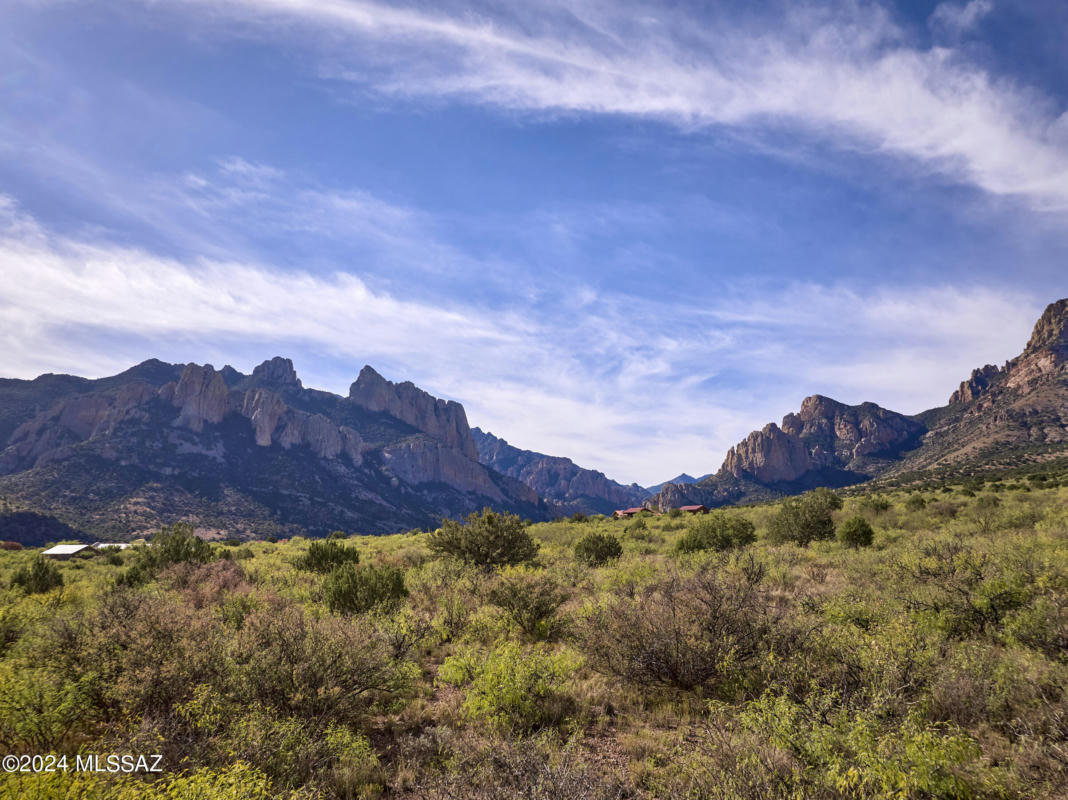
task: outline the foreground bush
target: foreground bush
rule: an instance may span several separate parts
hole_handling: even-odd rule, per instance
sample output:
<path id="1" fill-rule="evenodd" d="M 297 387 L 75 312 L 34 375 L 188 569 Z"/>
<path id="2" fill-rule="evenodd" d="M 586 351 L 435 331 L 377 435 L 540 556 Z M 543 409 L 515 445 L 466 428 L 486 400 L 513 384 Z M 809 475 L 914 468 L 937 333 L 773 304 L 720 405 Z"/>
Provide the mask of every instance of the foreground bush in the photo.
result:
<path id="1" fill-rule="evenodd" d="M 589 616 L 583 631 L 583 647 L 594 669 L 640 685 L 661 685 L 690 690 L 702 689 L 729 695 L 743 684 L 757 678 L 757 667 L 764 656 L 797 645 L 790 641 L 777 609 L 763 586 L 764 568 L 749 561 L 747 568 L 730 574 L 707 568 L 689 578 L 674 577 L 652 585 L 636 597 L 620 596 L 611 605 Z"/>
<path id="2" fill-rule="evenodd" d="M 315 541 L 310 544 L 307 553 L 294 562 L 298 569 L 320 573 L 327 573 L 342 565 L 359 563 L 359 553 L 355 547 L 348 547 L 335 538 L 321 541 Z"/>
<path id="3" fill-rule="evenodd" d="M 867 547 L 872 544 L 874 533 L 871 525 L 862 516 L 855 516 L 843 522 L 838 528 L 836 535 L 838 541 L 847 546 L 854 548 Z"/>
<path id="4" fill-rule="evenodd" d="M 349 564 L 335 568 L 324 581 L 323 596 L 332 612 L 344 614 L 362 613 L 377 607 L 390 608 L 409 593 L 405 588 L 403 570 L 393 566 L 360 566 Z"/>
<path id="5" fill-rule="evenodd" d="M 28 594 L 44 593 L 64 585 L 63 577 L 59 569 L 42 556 L 38 555 L 29 567 L 23 567 L 16 571 L 12 577 L 10 583 L 11 588 L 20 588 Z"/>
<path id="6" fill-rule="evenodd" d="M 170 565 L 186 563 L 203 564 L 213 560 L 214 554 L 211 545 L 195 535 L 193 526 L 186 523 L 177 523 L 169 527 L 162 528 L 154 537 L 146 548 L 138 550 L 135 564 L 118 580 L 126 585 L 135 586 L 145 583 L 153 578 L 162 570 Z"/>
<path id="7" fill-rule="evenodd" d="M 493 567 L 518 564 L 532 560 L 537 555 L 539 547 L 527 531 L 519 516 L 505 512 L 497 512 L 485 507 L 482 512 L 469 514 L 463 524 L 447 518 L 440 528 L 428 537 L 427 543 L 432 552 L 457 558 L 465 562 L 484 567 Z"/>
<path id="8" fill-rule="evenodd" d="M 505 574 L 498 585 L 491 590 L 489 597 L 491 602 L 506 611 L 514 623 L 533 640 L 553 638 L 563 626 L 556 612 L 569 595 L 557 582 L 547 575 L 516 569 Z"/>
<path id="9" fill-rule="evenodd" d="M 772 520 L 769 529 L 769 540 L 774 543 L 795 542 L 801 546 L 807 546 L 811 541 L 831 539 L 835 532 L 832 512 L 842 507 L 842 499 L 829 490 L 821 488 L 783 501 L 779 511 Z"/>
<path id="10" fill-rule="evenodd" d="M 736 515 L 723 513 L 716 513 L 705 516 L 693 523 L 678 541 L 675 548 L 676 553 L 688 553 L 706 550 L 723 551 L 748 545 L 756 540 L 754 524 L 747 519 Z"/>
<path id="11" fill-rule="evenodd" d="M 439 670 L 439 680 L 457 685 L 468 685 L 463 708 L 469 718 L 488 720 L 514 730 L 527 731 L 564 722 L 572 703 L 563 691 L 564 681 L 578 666 L 576 660 L 565 653 L 553 653 L 543 645 L 530 650 L 514 642 L 503 642 L 488 653 L 465 651 L 447 659 Z"/>
<path id="12" fill-rule="evenodd" d="M 591 566 L 599 566 L 619 558 L 622 554 L 622 547 L 618 539 L 614 536 L 607 534 L 591 533 L 580 539 L 575 545 L 574 552 L 576 559 Z"/>

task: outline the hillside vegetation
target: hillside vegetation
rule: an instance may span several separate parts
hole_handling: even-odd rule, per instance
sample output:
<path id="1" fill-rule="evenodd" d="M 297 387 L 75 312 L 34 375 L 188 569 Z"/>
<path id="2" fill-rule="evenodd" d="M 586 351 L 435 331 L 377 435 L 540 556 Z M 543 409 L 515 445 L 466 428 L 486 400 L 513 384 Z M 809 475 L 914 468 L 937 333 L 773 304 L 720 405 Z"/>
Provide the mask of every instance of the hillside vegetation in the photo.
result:
<path id="1" fill-rule="evenodd" d="M 0 550 L 0 747 L 6 753 L 161 753 L 164 774 L 129 776 L 84 773 L 4 774 L 0 796 L 39 798 L 670 798 L 1068 798 L 1068 473 L 840 496 L 824 490 L 787 501 L 691 517 L 673 513 L 622 520 L 595 517 L 526 525 L 508 514 L 476 517 L 434 532 L 206 544 L 181 526 L 166 529 L 150 545 L 53 564 L 33 550 Z"/>

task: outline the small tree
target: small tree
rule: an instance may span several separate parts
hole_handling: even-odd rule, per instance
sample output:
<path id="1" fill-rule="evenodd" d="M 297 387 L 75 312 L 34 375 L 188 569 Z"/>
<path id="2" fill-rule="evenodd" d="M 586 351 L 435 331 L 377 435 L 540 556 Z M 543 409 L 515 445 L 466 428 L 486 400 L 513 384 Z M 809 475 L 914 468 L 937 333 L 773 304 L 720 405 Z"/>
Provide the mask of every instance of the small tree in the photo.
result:
<path id="1" fill-rule="evenodd" d="M 777 515 L 772 519 L 769 529 L 769 539 L 775 543 L 794 541 L 803 547 L 815 540 L 831 539 L 835 533 L 832 511 L 842 508 L 842 499 L 824 487 L 799 496 L 784 500 Z"/>
<path id="2" fill-rule="evenodd" d="M 755 527 L 748 519 L 734 514 L 716 513 L 707 516 L 693 523 L 688 530 L 678 541 L 675 548 L 677 553 L 687 553 L 705 550 L 713 550 L 722 551 L 745 546 L 755 541 Z"/>
<path id="3" fill-rule="evenodd" d="M 298 558 L 294 563 L 298 569 L 321 573 L 327 573 L 342 565 L 359 563 L 359 553 L 355 547 L 349 547 L 332 538 L 321 541 L 316 541 L 311 543 L 306 554 Z"/>
<path id="4" fill-rule="evenodd" d="M 408 595 L 402 570 L 394 566 L 358 566 L 352 562 L 333 569 L 325 580 L 323 587 L 324 598 L 331 611 L 344 614 L 363 613 L 378 606 L 391 607 Z"/>
<path id="5" fill-rule="evenodd" d="M 606 534 L 592 533 L 586 535 L 576 543 L 574 550 L 575 558 L 591 566 L 598 566 L 619 558 L 622 554 L 622 547 L 618 539 L 614 536 Z"/>
<path id="6" fill-rule="evenodd" d="M 872 544 L 874 532 L 871 525 L 862 516 L 854 516 L 843 522 L 837 529 L 837 538 L 839 542 L 855 549 L 862 547 L 867 547 Z"/>
<path id="7" fill-rule="evenodd" d="M 60 571 L 55 565 L 50 563 L 42 556 L 38 555 L 28 568 L 23 566 L 12 576 L 10 584 L 11 588 L 22 588 L 27 594 L 44 593 L 64 585 L 64 580 Z"/>
<path id="8" fill-rule="evenodd" d="M 455 557 L 472 564 L 485 567 L 493 567 L 518 564 L 532 560 L 537 555 L 539 547 L 527 531 L 519 516 L 505 512 L 498 513 L 487 507 L 482 512 L 469 514 L 462 523 L 447 518 L 443 522 L 441 528 L 429 535 L 427 543 L 432 552 Z"/>

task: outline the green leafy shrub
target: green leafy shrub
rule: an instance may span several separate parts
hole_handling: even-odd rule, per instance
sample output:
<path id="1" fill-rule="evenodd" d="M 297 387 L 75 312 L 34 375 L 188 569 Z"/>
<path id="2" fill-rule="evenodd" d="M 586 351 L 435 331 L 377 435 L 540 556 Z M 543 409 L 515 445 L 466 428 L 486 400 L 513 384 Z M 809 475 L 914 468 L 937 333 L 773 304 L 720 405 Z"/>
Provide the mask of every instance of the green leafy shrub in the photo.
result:
<path id="1" fill-rule="evenodd" d="M 833 538 L 835 532 L 832 512 L 842 507 L 842 499 L 827 489 L 820 488 L 797 497 L 787 499 L 782 502 L 779 512 L 773 517 L 769 527 L 769 539 L 774 543 L 793 541 L 803 547 L 813 541 Z"/>
<path id="2" fill-rule="evenodd" d="M 889 500 L 881 495 L 875 494 L 871 494 L 861 498 L 857 504 L 858 510 L 878 515 L 891 509 L 891 504 Z"/>
<path id="3" fill-rule="evenodd" d="M 917 494 L 911 494 L 905 502 L 906 509 L 913 512 L 923 510 L 927 504 L 927 500 L 923 495 Z"/>
<path id="4" fill-rule="evenodd" d="M 518 564 L 535 559 L 539 549 L 518 515 L 505 512 L 496 512 L 486 507 L 482 512 L 469 514 L 462 524 L 454 520 L 445 519 L 440 529 L 429 535 L 427 543 L 432 552 L 457 558 L 465 562 L 484 567 L 493 567 Z"/>
<path id="5" fill-rule="evenodd" d="M 359 553 L 356 548 L 347 546 L 332 538 L 325 540 L 312 542 L 309 546 L 308 551 L 293 563 L 298 569 L 320 573 L 327 573 L 343 565 L 350 565 L 359 563 Z"/>
<path id="6" fill-rule="evenodd" d="M 45 557 L 38 555 L 28 567 L 23 567 L 16 571 L 12 577 L 10 583 L 11 588 L 20 588 L 28 594 L 44 593 L 63 586 L 64 582 L 63 576 L 58 567 L 48 561 Z"/>
<path id="7" fill-rule="evenodd" d="M 562 723 L 570 711 L 573 702 L 563 692 L 566 679 L 578 667 L 578 661 L 566 652 L 554 653 L 542 645 L 531 649 L 514 642 L 502 642 L 485 654 L 466 653 L 446 659 L 439 672 L 439 681 L 461 684 L 469 681 L 463 706 L 464 714 L 471 718 L 487 720 L 518 731 L 529 731 Z"/>
<path id="8" fill-rule="evenodd" d="M 332 612 L 345 614 L 362 613 L 377 607 L 389 608 L 408 595 L 405 585 L 403 570 L 394 566 L 355 565 L 350 563 L 337 567 L 326 577 L 323 587 L 323 596 Z"/>
<path id="9" fill-rule="evenodd" d="M 735 514 L 715 513 L 704 516 L 691 524 L 688 530 L 677 542 L 675 548 L 676 553 L 688 553 L 706 550 L 723 551 L 748 545 L 756 540 L 754 524 L 747 519 Z"/>
<path id="10" fill-rule="evenodd" d="M 609 534 L 591 533 L 585 536 L 576 543 L 574 550 L 576 559 L 591 566 L 599 566 L 619 558 L 622 554 L 622 546 L 617 538 Z"/>
<path id="11" fill-rule="evenodd" d="M 215 557 L 215 552 L 209 543 L 195 535 L 193 525 L 186 523 L 176 523 L 170 526 L 162 528 L 153 538 L 147 547 L 137 550 L 135 563 L 119 579 L 120 584 L 135 586 L 142 584 L 153 578 L 164 568 L 174 564 L 189 563 L 200 564 L 212 561 Z"/>
<path id="12" fill-rule="evenodd" d="M 552 638 L 560 631 L 562 624 L 557 615 L 558 608 L 568 599 L 569 594 L 551 577 L 544 573 L 536 573 L 519 568 L 506 570 L 498 584 L 489 593 L 490 602 L 504 610 L 518 627 L 532 639 L 537 640 Z"/>
<path id="13" fill-rule="evenodd" d="M 841 523 L 838 527 L 836 535 L 839 542 L 854 549 L 871 546 L 873 540 L 874 532 L 871 525 L 862 516 L 854 516 Z"/>

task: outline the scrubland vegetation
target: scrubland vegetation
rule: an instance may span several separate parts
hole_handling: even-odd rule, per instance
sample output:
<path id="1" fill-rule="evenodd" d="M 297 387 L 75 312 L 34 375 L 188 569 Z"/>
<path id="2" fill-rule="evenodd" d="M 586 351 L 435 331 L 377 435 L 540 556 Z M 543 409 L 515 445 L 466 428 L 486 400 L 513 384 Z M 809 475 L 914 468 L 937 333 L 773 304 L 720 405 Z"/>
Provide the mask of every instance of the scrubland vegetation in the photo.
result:
<path id="1" fill-rule="evenodd" d="M 381 537 L 339 536 L 321 541 L 199 543 L 178 525 L 147 546 L 54 564 L 30 550 L 0 550 L 0 750 L 6 753 L 161 753 L 164 775 L 12 774 L 0 776 L 0 795 L 24 798 L 646 798 L 1068 798 L 1068 481 L 1055 474 L 1039 480 L 902 489 L 843 498 L 824 491 L 777 503 L 691 517 L 677 513 L 615 521 L 596 517 L 529 525 L 503 514 L 447 524 L 441 530 Z"/>

